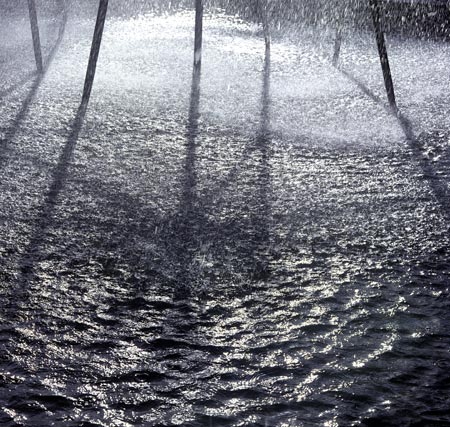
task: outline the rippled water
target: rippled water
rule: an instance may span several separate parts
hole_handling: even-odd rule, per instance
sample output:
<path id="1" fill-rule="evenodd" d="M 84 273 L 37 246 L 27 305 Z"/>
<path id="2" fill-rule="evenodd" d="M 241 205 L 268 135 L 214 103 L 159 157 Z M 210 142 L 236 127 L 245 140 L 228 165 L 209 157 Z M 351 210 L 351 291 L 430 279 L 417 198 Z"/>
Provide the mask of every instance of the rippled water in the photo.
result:
<path id="1" fill-rule="evenodd" d="M 382 82 L 376 52 L 369 34 L 355 34 L 345 40 L 341 65 L 354 80 L 328 65 L 333 38 L 307 29 L 275 37 L 270 60 L 266 57 L 259 28 L 220 14 L 206 20 L 204 63 L 200 82 L 192 78 L 192 13 L 161 17 L 149 15 L 130 20 L 112 19 L 107 25 L 91 104 L 82 130 L 73 122 L 79 102 L 93 21 L 69 21 L 63 42 L 42 82 L 33 75 L 32 51 L 21 21 L 10 24 L 16 35 L 12 38 L 1 37 L 2 62 L 0 132 L 0 290 L 0 423 L 9 426 L 314 426 L 426 426 L 449 425 L 449 200 L 448 62 L 450 47 L 444 43 L 393 40 L 390 47 L 400 106 L 413 125 L 418 144 L 410 145 L 397 121 L 355 84 L 355 80 L 382 98 Z M 47 52 L 57 39 L 57 23 L 50 21 L 42 33 Z"/>

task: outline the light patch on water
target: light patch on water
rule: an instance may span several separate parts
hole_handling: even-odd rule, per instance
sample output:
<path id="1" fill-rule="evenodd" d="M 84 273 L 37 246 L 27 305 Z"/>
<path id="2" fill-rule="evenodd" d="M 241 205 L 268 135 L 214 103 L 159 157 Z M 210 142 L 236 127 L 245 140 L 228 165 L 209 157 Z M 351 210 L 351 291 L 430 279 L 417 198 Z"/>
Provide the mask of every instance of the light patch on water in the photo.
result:
<path id="1" fill-rule="evenodd" d="M 281 39 L 273 42 L 271 56 L 272 70 L 270 98 L 272 103 L 271 112 L 271 127 L 273 133 L 302 145 L 317 144 L 329 147 L 335 145 L 351 146 L 356 144 L 389 146 L 403 141 L 403 135 L 397 123 L 381 108 L 363 96 L 317 52 L 314 39 L 307 32 L 297 38 L 303 43 L 295 45 Z M 137 105 L 148 109 L 173 107 L 182 109 L 188 100 L 190 75 L 193 58 L 192 43 L 194 14 L 185 12 L 168 17 L 147 15 L 129 20 L 115 19 L 107 23 L 94 89 L 93 102 L 100 96 L 123 101 L 136 99 Z M 222 15 L 208 21 L 204 37 L 201 110 L 203 124 L 231 128 L 247 133 L 257 132 L 260 119 L 264 41 L 251 36 L 255 30 L 251 27 L 242 33 L 237 32 L 240 23 Z M 66 52 L 67 75 L 60 74 L 60 78 L 80 81 L 84 75 L 82 67 L 75 75 L 73 63 L 86 64 L 89 43 L 85 41 L 75 49 Z M 84 21 L 83 26 L 89 28 Z"/>
<path id="2" fill-rule="evenodd" d="M 383 354 L 393 349 L 395 343 L 399 336 L 397 333 L 395 333 L 385 339 L 379 346 L 376 350 L 370 353 L 365 357 L 354 361 L 352 364 L 353 368 L 360 369 L 367 365 L 370 361 L 375 360 Z"/>

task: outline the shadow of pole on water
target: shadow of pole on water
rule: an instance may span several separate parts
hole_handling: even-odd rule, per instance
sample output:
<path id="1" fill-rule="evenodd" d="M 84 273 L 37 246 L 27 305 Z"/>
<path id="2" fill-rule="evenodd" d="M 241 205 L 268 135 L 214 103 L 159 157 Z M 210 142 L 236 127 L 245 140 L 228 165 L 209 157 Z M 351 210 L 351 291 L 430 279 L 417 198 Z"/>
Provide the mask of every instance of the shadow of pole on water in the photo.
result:
<path id="1" fill-rule="evenodd" d="M 8 149 L 9 144 L 13 141 L 24 120 L 28 115 L 30 107 L 45 76 L 62 42 L 64 35 L 67 22 L 67 13 L 63 2 L 62 16 L 57 39 L 48 56 L 45 62 L 42 73 L 32 72 L 14 86 L 8 89 L 7 91 L 12 91 L 16 88 L 25 83 L 34 75 L 35 77 L 32 85 L 18 112 L 12 121 L 5 133 L 4 139 L 0 140 L 0 167 L 5 159 L 5 154 Z M 0 96 L 3 97 L 9 93 L 1 92 Z"/>
<path id="2" fill-rule="evenodd" d="M 202 199 L 206 201 L 214 196 L 214 194 L 219 193 L 228 187 L 229 183 L 237 179 L 239 174 L 242 173 L 243 166 L 251 157 L 257 151 L 263 146 L 269 147 L 271 138 L 273 136 L 273 132 L 270 128 L 270 44 L 266 47 L 265 54 L 263 76 L 263 84 L 259 130 L 256 143 L 253 139 L 243 147 L 244 149 L 235 163 L 233 167 L 231 167 L 225 177 L 219 180 L 206 191 Z"/>
<path id="3" fill-rule="evenodd" d="M 366 95 L 370 98 L 377 104 L 385 110 L 389 115 L 393 115 L 393 110 L 386 104 L 385 104 L 381 98 L 372 91 L 362 82 L 357 78 L 347 71 L 340 67 L 336 67 L 338 71 L 342 73 L 345 77 L 353 83 Z"/>
<path id="4" fill-rule="evenodd" d="M 269 220 L 271 213 L 269 200 L 271 189 L 271 168 L 270 164 L 271 148 L 271 67 L 270 45 L 266 45 L 264 63 L 261 100 L 260 127 L 257 135 L 256 142 L 260 157 L 256 178 L 257 182 L 255 183 L 257 203 L 257 210 L 254 215 L 255 221 L 255 230 L 254 267 L 253 275 L 255 279 L 266 279 L 270 273 L 268 263 L 268 249 L 270 237 L 269 226 Z"/>
<path id="5" fill-rule="evenodd" d="M 37 74 L 28 94 L 22 103 L 21 107 L 9 126 L 6 130 L 4 138 L 0 140 L 0 165 L 4 162 L 5 158 L 5 154 L 10 144 L 14 139 L 24 120 L 28 114 L 31 104 L 34 99 L 42 81 L 45 74 Z"/>
<path id="6" fill-rule="evenodd" d="M 271 189 L 270 159 L 271 147 L 270 114 L 270 50 L 267 49 L 264 64 L 260 104 L 259 127 L 252 142 L 253 159 L 250 182 L 246 183 L 250 188 L 248 219 L 240 218 L 239 224 L 231 225 L 229 229 L 225 229 L 223 222 L 219 217 L 219 212 L 215 212 L 207 217 L 202 213 L 206 200 L 199 196 L 198 160 L 201 87 L 201 76 L 200 69 L 193 69 L 189 108 L 186 131 L 186 147 L 181 185 L 181 195 L 173 243 L 176 248 L 175 261 L 179 270 L 177 274 L 171 309 L 166 311 L 162 331 L 159 338 L 153 340 L 151 344 L 152 351 L 160 351 L 169 348 L 179 351 L 194 350 L 203 354 L 198 360 L 190 359 L 196 370 L 212 364 L 226 351 L 226 345 L 220 345 L 211 340 L 209 335 L 199 330 L 211 321 L 209 309 L 205 308 L 204 302 L 211 295 L 205 295 L 203 287 L 205 283 L 209 283 L 208 272 L 204 276 L 199 258 L 203 255 L 202 242 L 210 245 L 217 264 L 214 268 L 220 271 L 229 254 L 229 247 L 233 247 L 239 266 L 244 266 L 246 272 L 252 281 L 266 280 L 269 274 L 267 250 L 269 239 L 269 218 L 270 214 L 269 197 Z M 204 415 L 199 408 L 193 425 L 215 425 L 216 417 Z M 233 283 L 226 281 L 231 286 L 225 291 L 242 293 L 241 286 L 232 291 Z M 218 288 L 208 288 L 208 294 L 222 291 L 220 283 Z M 186 371 L 181 370 L 180 382 L 185 377 Z M 180 369 L 184 364 L 174 364 L 173 369 Z M 239 211 L 246 212 L 246 207 L 240 206 Z M 214 389 L 206 392 L 214 394 Z"/>
<path id="7" fill-rule="evenodd" d="M 179 211 L 179 219 L 178 242 L 177 254 L 180 267 L 179 281 L 182 289 L 188 290 L 191 279 L 191 270 L 197 248 L 196 240 L 199 238 L 196 234 L 200 232 L 201 219 L 198 210 L 196 161 L 197 153 L 197 140 L 199 132 L 199 123 L 200 115 L 199 108 L 201 92 L 201 64 L 194 65 L 193 71 L 190 97 L 188 118 L 186 130 L 186 151 L 184 163 L 184 173 L 182 179 L 182 190 Z"/>
<path id="8" fill-rule="evenodd" d="M 70 133 L 65 146 L 59 158 L 58 163 L 51 176 L 51 183 L 44 200 L 41 206 L 28 244 L 24 251 L 19 263 L 20 278 L 18 282 L 24 291 L 26 291 L 25 285 L 33 282 L 36 276 L 35 267 L 42 256 L 42 248 L 45 244 L 46 234 L 54 220 L 53 216 L 60 194 L 64 187 L 73 155 L 83 123 L 86 112 L 86 106 L 80 106 L 71 127 Z"/>
<path id="9" fill-rule="evenodd" d="M 199 113 L 201 72 L 200 68 L 194 68 L 192 80 L 188 121 L 186 136 L 186 155 L 184 163 L 184 174 L 182 180 L 182 191 L 178 219 L 179 217 L 177 257 L 180 266 L 179 283 L 187 290 L 197 274 L 195 270 L 196 257 L 201 249 L 202 239 L 215 247 L 220 240 L 220 245 L 226 246 L 231 234 L 236 239 L 245 238 L 240 256 L 247 260 L 250 264 L 250 276 L 255 279 L 265 279 L 269 273 L 267 257 L 269 234 L 271 175 L 270 165 L 271 147 L 270 112 L 270 80 L 271 72 L 270 45 L 265 52 L 260 108 L 259 128 L 250 150 L 258 160 L 254 164 L 255 168 L 252 172 L 253 203 L 249 217 L 251 230 L 244 236 L 238 237 L 245 229 L 223 229 L 212 221 L 205 218 L 202 209 L 209 202 L 203 197 L 198 196 L 197 187 L 197 173 L 196 169 L 200 111 Z M 207 191 L 208 197 L 217 198 L 218 194 Z M 217 254 L 222 254 L 223 248 L 216 248 Z M 222 187 L 215 188 L 215 192 L 221 191 Z"/>
<path id="10" fill-rule="evenodd" d="M 448 223 L 450 220 L 450 188 L 447 182 L 440 177 L 431 159 L 427 157 L 424 152 L 422 144 L 419 138 L 415 136 L 409 119 L 400 113 L 399 112 L 398 119 L 400 124 L 406 136 L 415 161 L 419 166 L 422 172 L 424 178 L 428 183 L 433 194 L 440 207 L 440 211 Z M 447 161 L 450 154 L 447 149 L 446 155 Z"/>
<path id="11" fill-rule="evenodd" d="M 414 134 L 413 127 L 410 121 L 405 115 L 398 111 L 395 115 L 410 147 L 415 161 L 419 166 L 435 197 L 441 209 L 441 212 L 448 222 L 450 219 L 450 190 L 448 186 L 438 175 L 433 165 L 431 160 L 426 157 L 422 148 L 419 138 Z M 372 99 L 375 103 L 384 108 L 388 114 L 393 114 L 393 110 L 382 101 L 382 99 L 369 89 L 364 83 L 347 71 L 341 68 L 337 68 L 341 73 L 352 82 L 366 95 Z"/>
<path id="12" fill-rule="evenodd" d="M 0 90 L 0 99 L 2 99 L 15 92 L 16 90 L 24 85 L 32 79 L 37 75 L 37 71 L 33 71 L 26 73 L 20 80 L 6 88 L 7 89 Z"/>
<path id="13" fill-rule="evenodd" d="M 251 143 L 247 144 L 241 159 L 224 180 L 209 185 L 209 189 L 203 189 L 200 196 L 196 190 L 197 182 L 196 166 L 200 91 L 200 70 L 194 70 L 192 84 L 187 132 L 187 149 L 184 170 L 182 197 L 179 216 L 181 220 L 178 235 L 179 241 L 178 258 L 183 266 L 183 276 L 180 281 L 186 283 L 192 279 L 196 254 L 200 251 L 202 240 L 207 243 L 218 258 L 226 255 L 226 247 L 239 248 L 239 264 L 245 266 L 252 279 L 265 279 L 268 274 L 267 254 L 269 241 L 269 232 L 271 177 L 270 163 L 271 149 L 270 108 L 271 103 L 270 92 L 271 61 L 269 45 L 265 52 L 260 104 L 259 127 Z M 252 192 L 249 202 L 248 217 L 241 217 L 224 228 L 223 221 L 216 217 L 217 213 L 210 212 L 206 220 L 203 210 L 207 210 L 211 200 L 216 200 L 221 194 L 242 172 L 250 174 Z M 243 161 L 252 159 L 252 169 L 244 170 L 249 165 L 242 165 Z"/>

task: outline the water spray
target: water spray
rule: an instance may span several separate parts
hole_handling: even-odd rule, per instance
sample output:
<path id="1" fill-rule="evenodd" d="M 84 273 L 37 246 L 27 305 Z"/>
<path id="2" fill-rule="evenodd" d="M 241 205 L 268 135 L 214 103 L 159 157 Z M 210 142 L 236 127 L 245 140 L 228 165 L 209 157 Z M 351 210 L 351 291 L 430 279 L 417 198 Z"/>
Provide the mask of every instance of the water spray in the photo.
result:
<path id="1" fill-rule="evenodd" d="M 369 4 L 372 16 L 378 51 L 389 105 L 393 113 L 398 116 L 399 112 L 396 100 L 395 92 L 390 65 L 387 49 L 385 33 L 382 27 L 382 15 L 380 3 L 380 0 L 369 0 Z M 341 24 L 340 22 L 336 33 L 332 62 L 333 66 L 338 67 L 343 37 Z M 340 21 L 342 21 L 344 17 L 340 16 Z"/>

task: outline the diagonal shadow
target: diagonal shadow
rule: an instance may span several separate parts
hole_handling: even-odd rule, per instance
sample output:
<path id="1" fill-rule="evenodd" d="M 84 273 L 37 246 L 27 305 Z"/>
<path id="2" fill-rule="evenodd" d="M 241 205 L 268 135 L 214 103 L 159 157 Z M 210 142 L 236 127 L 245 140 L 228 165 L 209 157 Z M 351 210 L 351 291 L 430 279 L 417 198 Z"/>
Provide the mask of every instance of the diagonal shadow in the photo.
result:
<path id="1" fill-rule="evenodd" d="M 270 127 L 270 63 L 270 45 L 265 51 L 263 77 L 263 86 L 261 104 L 260 129 L 257 135 L 256 141 L 253 139 L 246 144 L 242 152 L 232 168 L 231 167 L 225 177 L 217 181 L 217 183 L 209 189 L 203 197 L 204 200 L 208 200 L 216 194 L 220 192 L 230 185 L 228 184 L 234 181 L 242 171 L 242 165 L 251 158 L 251 156 L 261 148 L 261 139 L 268 138 L 269 143 L 275 132 Z"/>
<path id="2" fill-rule="evenodd" d="M 435 198 L 440 205 L 441 211 L 447 221 L 450 221 L 450 188 L 439 176 L 433 165 L 431 160 L 425 157 L 420 140 L 414 135 L 413 127 L 410 120 L 403 114 L 399 111 L 398 113 L 394 114 L 397 119 L 400 126 L 406 137 L 409 146 L 412 152 L 415 161 L 419 166 L 433 193 Z M 347 71 L 339 67 L 337 69 L 347 78 L 357 86 L 362 92 L 373 100 L 377 104 L 384 108 L 388 114 L 393 114 L 393 110 L 383 102 L 381 98 L 371 91 L 364 83 Z"/>
<path id="3" fill-rule="evenodd" d="M 68 18 L 66 9 L 63 7 L 62 17 L 58 33 L 58 36 L 55 44 L 50 51 L 44 64 L 43 72 L 36 75 L 36 72 L 32 73 L 35 77 L 32 85 L 18 112 L 5 132 L 5 137 L 0 140 L 0 167 L 5 160 L 9 145 L 14 139 L 24 120 L 27 116 L 31 105 L 44 78 L 61 44 L 63 39 Z M 27 82 L 25 80 L 23 83 L 19 82 L 17 85 L 23 84 Z"/>
<path id="4" fill-rule="evenodd" d="M 347 71 L 340 67 L 334 67 L 339 71 L 349 80 L 357 86 L 364 94 L 370 98 L 377 104 L 383 108 L 389 115 L 393 115 L 393 110 L 384 102 L 383 102 L 382 98 L 377 95 L 372 91 L 362 82 L 357 78 Z"/>
<path id="5" fill-rule="evenodd" d="M 204 200 L 208 200 L 216 194 L 219 193 L 229 186 L 229 183 L 237 179 L 238 175 L 242 172 L 242 167 L 244 163 L 250 159 L 252 154 L 258 149 L 255 146 L 255 141 L 251 140 L 245 146 L 239 158 L 235 162 L 234 166 L 229 170 L 225 177 L 217 181 L 217 183 L 209 189 L 203 197 Z"/>
<path id="6" fill-rule="evenodd" d="M 53 222 L 53 217 L 57 202 L 66 182 L 69 168 L 83 123 L 86 112 L 86 106 L 80 106 L 71 127 L 70 133 L 65 146 L 59 158 L 58 163 L 51 176 L 51 183 L 44 200 L 40 208 L 30 240 L 24 251 L 19 263 L 19 268 L 20 274 L 18 282 L 22 291 L 26 291 L 26 285 L 33 282 L 36 277 L 35 267 L 39 260 L 41 249 L 45 241 L 47 231 Z"/>
<path id="7" fill-rule="evenodd" d="M 149 215 L 151 221 L 156 224 L 166 222 L 171 238 L 168 243 L 161 238 L 162 243 L 175 246 L 181 264 L 174 289 L 167 290 L 171 283 L 163 287 L 161 292 L 173 293 L 173 300 L 167 306 L 160 332 L 151 332 L 146 340 L 141 343 L 148 351 L 175 350 L 181 355 L 175 357 L 183 359 L 182 351 L 192 349 L 205 353 L 207 361 L 198 360 L 198 365 L 213 363 L 215 357 L 225 351 L 225 347 L 210 341 L 208 336 L 203 336 L 198 326 L 210 319 L 208 313 L 192 294 L 189 284 L 198 273 L 193 266 L 202 236 L 211 239 L 217 237 L 219 246 L 233 239 L 239 239 L 242 235 L 249 236 L 242 229 L 246 228 L 247 222 L 243 221 L 242 228 L 235 230 L 230 239 L 229 234 L 220 224 L 210 223 L 204 230 L 200 229 L 204 218 L 201 212 L 201 202 L 197 196 L 198 168 L 200 81 L 200 74 L 194 71 L 193 75 L 188 119 L 186 129 L 186 148 L 183 171 L 180 203 L 176 220 L 178 236 L 172 234 L 172 221 L 168 218 L 157 218 L 157 213 L 148 207 L 146 215 L 142 214 L 143 219 Z M 258 266 L 251 279 L 261 280 L 267 277 L 268 265 L 266 253 L 269 237 L 268 233 L 269 197 L 271 181 L 270 172 L 270 57 L 266 54 L 261 102 L 260 126 L 255 139 L 255 169 L 251 184 L 254 191 L 251 199 L 257 201 L 251 214 L 250 225 L 255 232 L 243 243 L 244 249 L 236 248 L 237 254 Z M 26 297 L 30 290 L 27 285 L 38 278 L 37 264 L 45 249 L 45 241 L 54 222 L 56 206 L 64 187 L 86 111 L 80 108 L 72 126 L 66 145 L 52 174 L 52 183 L 39 210 L 33 233 L 20 262 L 20 271 L 19 288 L 14 297 L 17 301 L 21 299 L 21 292 Z M 138 297 L 123 301 L 119 295 L 111 300 L 111 313 L 140 308 L 149 309 L 144 299 Z M 140 212 L 146 204 L 130 195 L 124 201 L 114 192 L 114 200 L 128 207 L 138 204 Z M 123 227 L 129 227 L 130 232 L 143 234 L 152 230 L 146 223 L 135 230 L 127 222 Z M 107 207 L 114 213 L 115 207 L 111 201 L 112 192 L 106 192 Z M 180 377 L 188 375 L 180 363 L 179 371 Z M 97 184 L 85 183 L 90 189 L 94 187 L 97 196 Z M 154 280 L 150 275 L 143 286 L 148 286 Z M 119 228 L 123 226 L 118 222 L 114 226 Z M 35 313 L 36 319 L 41 314 Z"/>
<path id="8" fill-rule="evenodd" d="M 252 143 L 246 146 L 242 158 L 245 159 L 253 155 L 258 158 L 250 184 L 254 189 L 252 200 L 253 204 L 250 212 L 247 232 L 237 224 L 229 225 L 225 231 L 222 225 L 216 224 L 216 219 L 208 220 L 202 210 L 207 206 L 209 198 L 215 198 L 222 187 L 229 184 L 229 179 L 236 178 L 241 169 L 238 165 L 227 177 L 227 182 L 220 182 L 219 189 L 216 185 L 204 195 L 199 196 L 196 190 L 197 182 L 196 163 L 199 120 L 200 82 L 201 75 L 200 70 L 194 70 L 192 81 L 188 123 L 186 135 L 187 139 L 187 148 L 184 169 L 182 196 L 178 215 L 179 223 L 177 232 L 179 241 L 177 252 L 178 262 L 182 272 L 178 279 L 182 284 L 186 285 L 193 280 L 195 273 L 195 257 L 198 253 L 203 240 L 217 246 L 226 246 L 228 239 L 244 239 L 245 242 L 240 251 L 241 262 L 251 265 L 250 275 L 255 279 L 267 278 L 268 272 L 267 250 L 269 239 L 269 224 L 270 210 L 269 197 L 271 189 L 270 158 L 271 145 L 270 114 L 270 46 L 265 51 L 261 100 L 260 126 Z M 223 248 L 216 247 L 217 255 L 223 255 Z"/>
<path id="9" fill-rule="evenodd" d="M 450 186 L 439 175 L 430 158 L 426 157 L 423 150 L 423 146 L 419 138 L 416 137 L 412 129 L 412 125 L 409 119 L 400 113 L 398 117 L 399 122 L 406 136 L 413 155 L 414 159 L 421 169 L 425 180 L 427 181 L 433 193 L 436 200 L 439 204 L 441 211 L 447 222 L 450 222 Z M 450 153 L 447 152 L 447 161 Z"/>
<path id="10" fill-rule="evenodd" d="M 0 167 L 6 159 L 6 154 L 8 150 L 9 146 L 14 139 L 24 120 L 27 116 L 31 105 L 34 99 L 43 79 L 45 75 L 45 70 L 44 73 L 40 74 L 36 76 L 28 94 L 24 100 L 19 111 L 10 124 L 5 133 L 5 137 L 2 139 L 0 139 Z"/>
<path id="11" fill-rule="evenodd" d="M 196 169 L 200 113 L 199 113 L 201 73 L 201 68 L 193 68 L 188 121 L 186 131 L 186 152 L 184 164 L 184 174 L 182 178 L 182 191 L 179 209 L 177 217 L 178 226 L 176 231 L 178 243 L 176 251 L 177 262 L 180 267 L 178 279 L 180 285 L 188 290 L 189 284 L 195 277 L 195 258 L 200 249 L 202 239 L 215 243 L 219 241 L 225 242 L 229 235 L 239 236 L 244 230 L 222 230 L 220 225 L 206 218 L 202 210 L 205 201 L 204 197 L 199 196 L 197 190 L 198 179 Z M 255 204 L 250 216 L 251 234 L 246 237 L 246 248 L 241 256 L 248 257 L 252 265 L 253 275 L 260 277 L 267 275 L 267 262 L 265 258 L 269 238 L 268 227 L 268 219 L 270 215 L 269 196 L 271 186 L 270 165 L 270 143 L 271 139 L 270 120 L 270 48 L 266 48 L 265 56 L 261 102 L 260 127 L 250 150 L 246 149 L 248 157 L 251 151 L 259 158 L 252 180 L 252 185 L 255 190 L 253 199 Z"/>
<path id="12" fill-rule="evenodd" d="M 19 81 L 11 85 L 7 88 L 0 91 L 0 99 L 4 98 L 13 93 L 19 88 L 23 86 L 28 82 L 34 77 L 35 77 L 37 73 L 36 71 L 33 71 L 26 73 Z"/>

